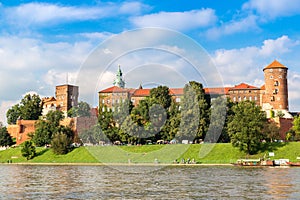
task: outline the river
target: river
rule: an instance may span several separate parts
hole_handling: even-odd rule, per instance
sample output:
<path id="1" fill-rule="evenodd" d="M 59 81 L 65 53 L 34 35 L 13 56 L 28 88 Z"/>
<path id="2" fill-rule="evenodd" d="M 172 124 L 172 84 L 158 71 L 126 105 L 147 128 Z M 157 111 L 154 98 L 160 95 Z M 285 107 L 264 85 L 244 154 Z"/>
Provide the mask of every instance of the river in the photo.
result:
<path id="1" fill-rule="evenodd" d="M 31 166 L 27 165 L 0 165 L 0 199 L 300 199 L 300 168 L 247 168 L 228 166 L 168 166 L 164 167 L 148 166 L 120 166 L 116 167 L 104 166 L 43 166 L 35 165 Z"/>

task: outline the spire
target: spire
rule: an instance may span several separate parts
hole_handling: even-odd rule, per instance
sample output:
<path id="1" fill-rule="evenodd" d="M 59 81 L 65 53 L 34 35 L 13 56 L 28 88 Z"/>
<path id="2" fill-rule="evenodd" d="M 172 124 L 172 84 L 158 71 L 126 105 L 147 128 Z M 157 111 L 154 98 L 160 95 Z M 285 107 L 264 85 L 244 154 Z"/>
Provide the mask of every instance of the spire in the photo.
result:
<path id="1" fill-rule="evenodd" d="M 113 83 L 114 85 L 120 87 L 120 88 L 124 88 L 125 86 L 125 81 L 123 80 L 122 73 L 120 65 L 118 66 L 118 70 L 116 76 L 116 77 Z"/>

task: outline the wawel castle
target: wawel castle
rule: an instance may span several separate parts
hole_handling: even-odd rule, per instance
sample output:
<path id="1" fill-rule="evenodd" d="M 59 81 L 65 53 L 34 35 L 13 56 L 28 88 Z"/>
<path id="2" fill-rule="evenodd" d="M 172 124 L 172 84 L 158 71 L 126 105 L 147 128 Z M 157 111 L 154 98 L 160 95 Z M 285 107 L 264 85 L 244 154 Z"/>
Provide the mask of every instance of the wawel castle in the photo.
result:
<path id="1" fill-rule="evenodd" d="M 256 104 L 261 106 L 263 110 L 267 112 L 267 116 L 270 117 L 272 112 L 275 116 L 280 111 L 284 117 L 281 118 L 293 118 L 289 112 L 288 103 L 288 97 L 287 74 L 288 68 L 276 60 L 275 60 L 263 69 L 265 84 L 258 87 L 249 85 L 245 83 L 241 83 L 232 87 L 208 88 L 204 88 L 206 94 L 212 98 L 223 95 L 230 98 L 233 102 L 237 102 L 247 100 L 254 101 Z M 133 104 L 135 107 L 139 102 L 139 101 L 150 95 L 150 89 L 143 89 L 141 85 L 138 89 L 125 88 L 125 83 L 122 76 L 120 65 L 114 82 L 114 86 L 110 87 L 99 92 L 99 108 L 103 109 L 106 107 L 114 111 L 118 104 L 128 98 Z M 170 88 L 170 94 L 176 102 L 180 102 L 181 98 L 183 95 L 183 88 Z"/>

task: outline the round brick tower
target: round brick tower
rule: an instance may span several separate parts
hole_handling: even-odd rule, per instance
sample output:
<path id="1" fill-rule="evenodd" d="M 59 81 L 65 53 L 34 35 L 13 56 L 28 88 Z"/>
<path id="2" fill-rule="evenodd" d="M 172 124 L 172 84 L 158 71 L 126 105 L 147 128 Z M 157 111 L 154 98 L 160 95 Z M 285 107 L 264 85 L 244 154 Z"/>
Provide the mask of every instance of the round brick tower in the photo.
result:
<path id="1" fill-rule="evenodd" d="M 262 103 L 267 104 L 269 104 L 270 108 L 276 110 L 287 110 L 288 112 L 288 93 L 287 76 L 287 72 L 288 68 L 280 63 L 276 60 L 274 60 L 270 65 L 266 66 L 263 70 L 264 71 L 265 85 L 264 102 Z"/>

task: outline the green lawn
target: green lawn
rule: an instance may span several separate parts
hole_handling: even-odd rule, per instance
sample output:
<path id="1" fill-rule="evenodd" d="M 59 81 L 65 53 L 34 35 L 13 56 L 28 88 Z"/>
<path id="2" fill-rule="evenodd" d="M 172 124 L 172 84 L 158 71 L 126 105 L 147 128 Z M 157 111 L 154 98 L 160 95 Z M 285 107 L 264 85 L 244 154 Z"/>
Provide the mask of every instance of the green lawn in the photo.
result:
<path id="1" fill-rule="evenodd" d="M 7 163 L 8 159 L 15 163 L 95 163 L 153 163 L 156 161 L 160 163 L 172 163 L 176 158 L 179 162 L 182 158 L 187 159 L 194 159 L 198 163 L 202 163 L 223 164 L 235 162 L 240 158 L 260 158 L 265 156 L 263 155 L 268 155 L 268 152 L 274 152 L 276 156 L 270 159 L 288 158 L 292 161 L 296 161 L 296 157 L 300 157 L 300 142 L 292 142 L 290 143 L 274 143 L 270 146 L 266 146 L 263 151 L 255 155 L 248 156 L 244 153 L 240 152 L 237 148 L 233 148 L 231 144 L 200 144 L 186 145 L 182 144 L 172 145 L 155 145 L 133 146 L 98 146 L 82 147 L 74 149 L 74 150 L 66 155 L 54 155 L 51 149 L 37 148 L 37 156 L 33 159 L 28 161 L 21 156 L 21 148 L 19 147 L 8 149 L 9 150 L 0 151 L 0 163 Z"/>

